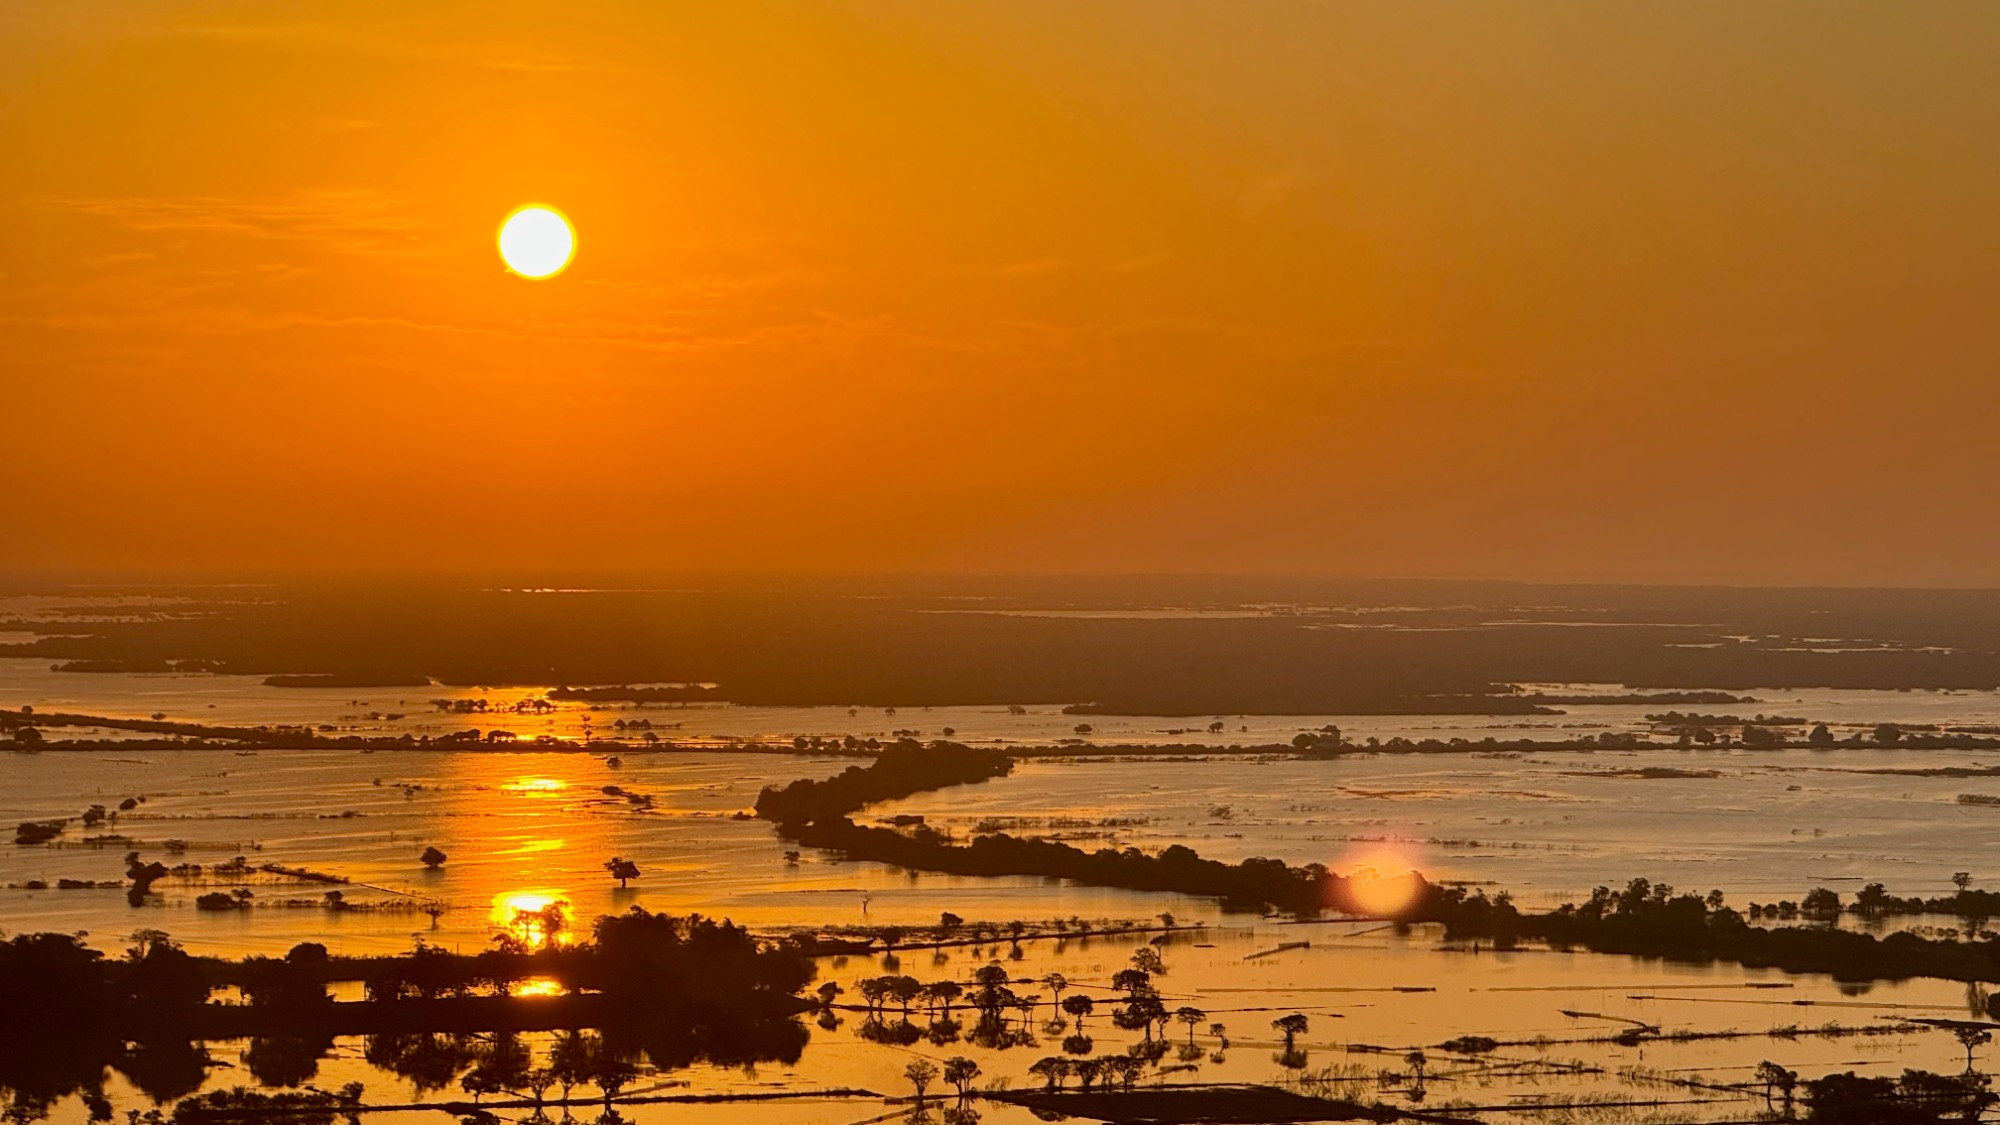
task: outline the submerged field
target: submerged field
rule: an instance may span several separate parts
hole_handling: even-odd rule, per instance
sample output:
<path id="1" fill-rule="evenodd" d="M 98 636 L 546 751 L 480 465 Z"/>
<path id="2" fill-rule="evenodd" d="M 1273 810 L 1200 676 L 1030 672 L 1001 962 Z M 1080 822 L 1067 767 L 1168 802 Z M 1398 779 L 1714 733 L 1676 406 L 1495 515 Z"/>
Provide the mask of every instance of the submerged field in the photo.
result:
<path id="1" fill-rule="evenodd" d="M 1304 925 L 1221 913 L 1210 901 L 1021 878 L 978 879 L 905 872 L 807 849 L 795 859 L 766 822 L 742 817 L 763 785 L 838 772 L 852 759 L 720 752 L 626 755 L 617 767 L 598 754 L 510 750 L 341 752 L 192 750 L 161 746 L 138 754 L 38 753 L 5 760 L 12 802 L 26 818 L 73 815 L 82 805 L 146 799 L 93 832 L 122 838 L 89 845 L 74 828 L 57 845 L 0 849 L 0 914 L 10 931 L 81 930 L 107 950 L 141 927 L 164 929 L 197 953 L 275 953 L 307 940 L 345 954 L 407 950 L 414 937 L 470 953 L 550 901 L 578 920 L 631 907 L 729 917 L 769 932 L 935 923 L 942 911 L 997 924 L 1067 918 L 1201 924 L 1164 944 L 1164 1001 L 1204 1012 L 1184 1060 L 1178 1023 L 1162 1080 L 1265 1083 L 1434 1111 L 1467 1104 L 1485 1121 L 1743 1121 L 1763 1099 L 1736 1089 L 1765 1058 L 1802 1072 L 1949 1070 L 1959 1048 L 1947 1033 L 1906 1018 L 1984 1018 L 1984 991 L 1941 980 L 1853 987 L 1820 977 L 1527 948 L 1508 954 L 1444 943 L 1434 927 L 1399 935 L 1379 924 Z M 1935 751 L 1750 752 L 1741 749 L 1510 757 L 1375 755 L 1332 761 L 1209 759 L 1027 759 L 1008 777 L 870 807 L 863 819 L 916 816 L 960 835 L 981 827 L 1147 850 L 1182 842 L 1219 859 L 1261 854 L 1334 865 L 1414 863 L 1434 877 L 1497 884 L 1549 903 L 1634 874 L 1726 893 L 1737 906 L 1880 878 L 1899 894 L 1944 893 L 1955 857 L 1989 850 L 2000 828 L 1992 809 L 1954 800 L 1974 779 L 1865 771 L 1971 766 L 1977 755 Z M 1027 1069 L 1075 1030 L 1045 1027 L 1054 1009 L 1044 1000 L 1024 1042 L 1002 1048 L 928 1039 L 930 1021 L 837 1009 L 833 1028 L 812 1024 L 796 1061 L 664 1072 L 634 1087 L 658 1095 L 795 1092 L 836 1086 L 903 1096 L 910 1060 L 965 1055 L 1018 1089 L 1040 1083 Z M 1141 1035 L 1111 1026 L 1108 984 L 1145 939 L 1135 935 L 912 949 L 820 959 L 820 977 L 847 987 L 884 972 L 958 981 L 994 959 L 1024 983 L 1056 971 L 1106 1003 L 1087 1023 L 1095 1054 L 1121 1053 Z M 896 1109 L 850 1096 L 807 1101 L 637 1104 L 621 1110 L 631 1120 L 856 1122 Z M 312 1080 L 323 1088 L 361 1080 L 375 1102 L 462 1100 L 454 1080 L 414 1079 L 370 1063 L 367 1041 L 338 1040 Z M 118 880 L 126 850 L 206 869 L 160 882 L 158 900 L 133 908 L 119 888 L 55 890 L 56 880 Z M 209 1088 L 243 1084 L 245 1041 L 210 1044 Z M 1283 1058 L 1271 1020 L 1294 1011 L 1309 1017 L 1303 1057 Z M 1696 776 L 1637 777 L 1626 767 L 1664 754 Z M 243 909 L 197 910 L 199 894 L 242 888 L 252 893 Z M 634 859 L 642 874 L 622 890 L 602 866 L 613 855 Z M 1032 1122 L 1026 1107 L 979 1102 L 985 1120 Z M 264 863 L 344 879 L 334 885 L 258 870 Z M 1439 1047 L 1466 1035 L 1503 1044 L 1474 1054 Z M 114 1076 L 108 1090 L 118 1105 L 148 1104 Z M 1667 1103 L 1537 1111 L 1526 1104 Z M 435 871 L 417 859 L 431 845 L 449 856 Z M 477 1057 L 478 1036 L 443 1053 Z M 1639 1024 L 1657 1029 L 1636 1042 L 1616 1038 Z M 80 1122 L 82 1107 L 65 1102 L 55 1118 Z M 1426 1053 L 1421 1088 L 1406 1057 Z M 652 798 L 643 809 L 604 786 Z M 214 871 L 241 854 L 250 871 Z"/>
<path id="2" fill-rule="evenodd" d="M 631 909 L 730 918 L 765 935 L 847 939 L 854 951 L 815 961 L 844 994 L 755 1065 L 642 1067 L 617 1110 L 624 1121 L 860 1123 L 908 1116 L 911 1062 L 972 1058 L 979 1089 L 1040 1090 L 1051 1058 L 1154 1057 L 1139 1082 L 1168 1100 L 1185 1084 L 1283 1087 L 1293 1099 L 1255 1111 L 1359 1103 L 1422 1120 L 1501 1122 L 1743 1122 L 1772 1111 L 1756 1068 L 1768 1060 L 1804 1076 L 1958 1071 L 1966 1055 L 1944 1021 L 1987 1022 L 1986 988 L 1933 978 L 1859 985 L 1813 974 L 1448 940 L 1440 927 L 1226 913 L 1216 900 L 1023 876 L 975 877 L 912 871 L 801 845 L 751 814 L 763 787 L 837 774 L 889 742 L 943 739 L 1014 755 L 1008 775 L 865 804 L 853 820 L 962 841 L 986 833 L 1156 854 L 1177 844 L 1228 864 L 1255 857 L 1389 875 L 1411 869 L 1543 911 L 1639 876 L 1721 898 L 1734 909 L 1881 882 L 1894 896 L 1948 897 L 2000 840 L 1999 692 L 1944 682 L 1912 689 L 1667 685 L 1704 702 L 1637 698 L 1625 684 L 1512 681 L 1492 687 L 1508 713 L 1147 715 L 1028 696 L 1019 703 L 788 706 L 617 698 L 704 690 L 631 678 L 596 699 L 512 679 L 503 686 L 298 687 L 209 670 L 56 672 L 42 659 L 0 658 L 0 707 L 132 721 L 277 728 L 366 741 L 349 748 L 192 747 L 161 731 L 49 724 L 39 752 L 0 755 L 0 781 L 13 822 L 66 821 L 50 840 L 0 845 L 0 930 L 73 933 L 115 956 L 138 930 L 162 930 L 193 953 L 242 958 L 318 941 L 336 956 L 487 949 L 498 938 L 575 941 L 594 917 Z M 220 1040 L 175 1057 L 165 1075 L 107 1071 L 105 1090 L 119 1112 L 238 1085 L 361 1082 L 383 1117 L 467 1115 L 459 1078 L 501 1041 L 484 1034 L 442 1034 L 412 1045 L 343 1034 L 315 1061 L 268 1041 Z M 993 964 L 1034 1007 L 1006 1013 L 1007 1036 L 975 1035 L 970 1016 L 864 1003 L 862 982 L 884 975 L 963 983 Z M 1505 620 L 1471 608 L 1312 610 L 1302 628 L 1578 630 L 1524 606 Z M 1112 1021 L 1113 976 L 1158 951 L 1160 1002 L 1197 1013 L 1148 1034 Z M 923 1116 L 1025 1125 L 1045 1113 L 1114 1116 L 1069 1081 L 1067 1101 L 933 1100 Z M 1114 621 L 1273 626 L 1295 609 L 1124 609 Z M 1941 913 L 1809 923 L 1937 935 L 1985 921 Z M 927 616 L 1090 623 L 1099 609 L 1022 609 L 919 608 Z M 1756 637 L 1759 659 L 1857 658 L 1847 641 L 1813 640 Z M 67 618 L 40 604 L 17 642 L 134 609 L 83 602 Z M 172 607 L 144 600 L 120 644 L 137 652 Z M 168 868 L 136 906 L 127 899 L 132 853 Z M 1082 1019 L 1058 1013 L 1048 974 L 1100 1004 Z M 1715 630 L 1686 608 L 1672 625 L 1606 624 L 1676 638 Z M 1862 650 L 1904 668 L 1929 659 L 1915 637 Z M 1272 1021 L 1296 1013 L 1307 1021 L 1289 1054 Z M 953 942 L 924 936 L 947 913 L 967 922 Z M 83 1122 L 87 1107 L 70 1097 L 51 1107 L 54 1121 Z M 1291 750 L 1300 735 L 1341 747 L 1316 759 Z M 544 1060 L 556 1037 L 533 1031 L 518 1041 Z M 1222 695 L 1255 696 L 1255 684 L 1232 671 Z M 404 745 L 472 729 L 479 742 Z M 1949 746 L 1886 739 L 1884 724 Z M 589 1086 L 569 1113 L 598 1116 Z M 1768 729 L 1786 745 L 1743 744 Z"/>

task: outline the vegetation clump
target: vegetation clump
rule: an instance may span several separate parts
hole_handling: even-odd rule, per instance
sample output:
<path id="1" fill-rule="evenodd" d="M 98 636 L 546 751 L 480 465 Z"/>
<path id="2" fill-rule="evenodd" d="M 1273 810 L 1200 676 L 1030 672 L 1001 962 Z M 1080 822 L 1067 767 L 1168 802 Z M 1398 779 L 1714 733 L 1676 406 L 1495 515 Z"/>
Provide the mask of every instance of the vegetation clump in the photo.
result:
<path id="1" fill-rule="evenodd" d="M 54 839 L 62 833 L 67 823 L 61 820 L 22 822 L 18 824 L 14 841 L 17 845 L 30 846 L 42 844 Z"/>
<path id="2" fill-rule="evenodd" d="M 1555 947 L 1661 958 L 1694 963 L 1725 961 L 1756 967 L 1775 967 L 1790 973 L 1827 973 L 1842 981 L 1895 980 L 1917 977 L 2000 983 L 2000 941 L 1966 942 L 1928 938 L 1904 931 L 1881 936 L 1820 926 L 1757 927 L 1725 903 L 1721 892 L 1678 893 L 1669 885 L 1636 878 L 1620 892 L 1600 886 L 1583 903 L 1571 903 L 1543 914 L 1524 914 L 1503 894 L 1490 899 L 1482 892 L 1454 886 L 1435 891 L 1431 906 L 1451 939 L 1492 941 L 1496 948 L 1508 948 L 1528 937 Z M 1821 888 L 1806 896 L 1803 916 L 1830 919 L 1840 912 L 1838 895 Z"/>
<path id="3" fill-rule="evenodd" d="M 158 1103 L 185 1097 L 203 1086 L 208 1060 L 198 1040 L 248 1037 L 247 1060 L 261 1083 L 297 1086 L 309 1080 L 337 1034 L 367 1033 L 369 1061 L 439 1088 L 478 1060 L 461 1047 L 475 1031 L 514 1029 L 530 1018 L 604 1030 L 594 1063 L 569 1074 L 613 1075 L 641 1055 L 660 1067 L 796 1060 L 806 1035 L 794 1016 L 809 1006 L 795 995 L 814 977 L 814 965 L 793 943 L 762 940 L 728 922 L 634 910 L 597 920 L 587 941 L 533 950 L 508 940 L 474 956 L 424 945 L 401 957 L 331 958 L 323 945 L 304 942 L 282 958 L 254 957 L 236 962 L 192 957 L 159 930 L 138 930 L 124 958 L 108 958 L 70 934 L 27 934 L 0 941 L 0 1011 L 38 1015 L 36 1019 L 0 1019 L 0 1088 L 26 1121 L 43 1115 L 53 1099 L 98 1088 L 106 1066 L 115 1066 Z M 174 1119 L 199 1123 L 237 1117 L 315 1122 L 328 1104 L 311 1101 L 244 1101 L 227 1091 L 197 1099 Z M 523 1001 L 507 996 L 513 982 L 531 977 L 553 978 L 565 994 Z M 363 980 L 366 1000 L 336 1002 L 326 988 L 335 980 Z M 211 1003 L 211 989 L 236 984 L 248 1003 Z"/>
<path id="4" fill-rule="evenodd" d="M 1347 880 L 1316 863 L 1295 868 L 1279 860 L 1254 857 L 1233 865 L 1206 859 L 1188 847 L 1173 844 L 1155 856 L 1134 848 L 1085 851 L 1066 843 L 994 833 L 980 834 L 962 846 L 934 828 L 915 823 L 906 830 L 857 825 L 848 815 L 866 804 L 1006 775 L 1012 762 L 1000 752 L 947 743 L 902 743 L 890 748 L 868 766 L 854 766 L 826 781 L 800 780 L 781 789 L 765 788 L 756 804 L 758 815 L 776 823 L 780 834 L 799 843 L 913 869 L 972 875 L 1032 875 L 1070 879 L 1085 884 L 1206 896 L 1221 900 L 1228 909 L 1255 910 L 1273 907 L 1300 915 L 1316 915 L 1328 907 L 1369 915 L 1354 902 Z M 1405 917 L 1427 917 L 1432 888 L 1413 874 Z"/>
<path id="5" fill-rule="evenodd" d="M 1983 1110 L 2000 1101 L 1989 1089 L 1987 1077 L 1970 1073 L 1954 1076 L 1907 1069 L 1899 1078 L 1860 1076 L 1851 1071 L 1831 1074 L 1806 1083 L 1807 1120 L 1825 1125 L 1940 1125 L 1947 1121 L 1976 1121 Z"/>
<path id="6" fill-rule="evenodd" d="M 238 1087 L 228 1090 L 219 1090 L 184 1099 L 177 1104 L 170 1119 L 171 1125 L 238 1125 L 242 1122 L 253 1121 L 274 1125 L 331 1125 L 336 1115 L 349 1114 L 358 1106 L 362 1088 L 352 1083 L 337 1092 L 318 1091 L 284 1091 L 268 1093 Z"/>
<path id="7" fill-rule="evenodd" d="M 842 819 L 868 804 L 898 799 L 933 790 L 1006 776 L 1012 770 L 1012 760 L 1002 752 L 950 743 L 922 744 L 906 740 L 887 747 L 866 766 L 855 765 L 827 780 L 800 779 L 780 788 L 762 789 L 755 806 L 758 816 L 786 828 Z"/>

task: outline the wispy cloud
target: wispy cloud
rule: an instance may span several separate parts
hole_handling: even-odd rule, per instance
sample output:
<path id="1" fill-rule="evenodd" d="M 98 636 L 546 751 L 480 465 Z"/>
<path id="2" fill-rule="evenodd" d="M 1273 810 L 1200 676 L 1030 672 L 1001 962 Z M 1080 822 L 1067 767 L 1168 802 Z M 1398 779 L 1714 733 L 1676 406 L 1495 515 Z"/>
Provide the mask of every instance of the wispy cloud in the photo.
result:
<path id="1" fill-rule="evenodd" d="M 59 197 L 45 201 L 51 206 L 104 219 L 137 231 L 229 234 L 263 239 L 309 242 L 347 253 L 402 254 L 414 252 L 422 228 L 396 200 L 374 191 L 324 189 L 289 193 L 278 197 L 255 199 L 199 196 L 164 198 L 132 197 Z"/>

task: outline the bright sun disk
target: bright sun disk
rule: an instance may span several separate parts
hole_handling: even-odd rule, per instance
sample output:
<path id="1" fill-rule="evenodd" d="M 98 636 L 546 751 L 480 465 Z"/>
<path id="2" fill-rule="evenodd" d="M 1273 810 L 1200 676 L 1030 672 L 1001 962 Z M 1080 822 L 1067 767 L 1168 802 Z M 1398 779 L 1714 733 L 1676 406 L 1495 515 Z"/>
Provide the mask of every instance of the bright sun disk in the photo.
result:
<path id="1" fill-rule="evenodd" d="M 562 271 L 573 257 L 575 246 L 574 232 L 566 217 L 551 207 L 531 205 L 513 211 L 503 223 L 498 234 L 498 249 L 503 260 L 512 271 L 524 277 L 535 279 L 551 277 Z"/>

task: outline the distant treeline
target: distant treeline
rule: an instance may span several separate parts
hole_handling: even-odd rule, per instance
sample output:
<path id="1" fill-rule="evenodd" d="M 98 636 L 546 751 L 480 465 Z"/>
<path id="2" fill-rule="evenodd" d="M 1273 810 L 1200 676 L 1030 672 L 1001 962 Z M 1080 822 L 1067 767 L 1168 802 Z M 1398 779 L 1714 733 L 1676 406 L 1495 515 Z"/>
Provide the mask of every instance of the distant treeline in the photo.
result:
<path id="1" fill-rule="evenodd" d="M 158 720 L 134 720 L 70 714 L 0 711 L 0 738 L 19 750 L 122 751 L 176 748 L 393 750 L 497 747 L 610 754 L 684 751 L 819 755 L 870 755 L 911 740 L 907 731 L 895 738 L 799 736 L 782 743 L 689 741 L 677 743 L 656 733 L 646 720 L 624 726 L 625 740 L 598 738 L 580 741 L 544 734 L 522 739 L 511 731 L 470 728 L 443 734 L 376 736 L 337 733 L 331 726 L 230 727 Z M 1809 748 L 1824 751 L 1844 749 L 2000 749 L 2000 736 L 1966 730 L 1884 723 L 1837 738 L 1824 724 L 1815 725 L 1804 739 L 1788 738 L 1782 730 L 1753 720 L 1738 730 L 1704 725 L 1678 727 L 1678 743 L 1667 744 L 1642 733 L 1609 731 L 1552 739 L 1483 737 L 1348 739 L 1332 726 L 1301 732 L 1287 743 L 1184 743 L 1162 744 L 1096 743 L 1080 737 L 1043 745 L 1012 744 L 992 752 L 1012 757 L 1188 757 L 1220 754 L 1318 759 L 1379 754 L 1500 754 L 1683 750 L 1741 745 L 1753 749 Z M 103 727 L 169 735 L 171 739 L 138 740 L 109 738 L 48 740 L 42 728 Z M 1929 770 L 1881 770 L 1869 771 L 1963 777 L 2000 775 L 2000 768 L 1940 767 Z M 457 713 L 450 700 L 434 701 Z"/>
<path id="2" fill-rule="evenodd" d="M 1763 928 L 1751 925 L 1743 914 L 1725 905 L 1719 890 L 1708 894 L 1676 893 L 1672 886 L 1634 878 L 1621 892 L 1597 887 L 1588 900 L 1539 914 L 1523 914 L 1505 894 L 1493 898 L 1453 886 L 1432 895 L 1430 914 L 1444 923 L 1450 939 L 1488 941 L 1505 950 L 1530 937 L 1559 949 L 1573 948 L 1696 963 L 1721 961 L 1798 973 L 1823 973 L 1847 981 L 1896 980 L 1919 977 L 2000 983 L 2000 941 L 1936 940 L 1901 931 L 1883 936 L 1816 926 Z M 1807 901 L 1832 892 L 1815 891 Z"/>
<path id="3" fill-rule="evenodd" d="M 977 876 L 1030 876 L 1067 879 L 1089 885 L 1212 897 L 1229 910 L 1260 912 L 1270 907 L 1302 916 L 1314 916 L 1328 908 L 1361 915 L 1372 912 L 1353 903 L 1347 880 L 1314 863 L 1296 868 L 1276 859 L 1250 858 L 1234 865 L 1204 858 L 1185 846 L 1174 844 L 1155 856 L 1133 848 L 1087 851 L 1065 843 L 994 833 L 978 835 L 962 845 L 922 825 L 906 833 L 887 828 L 863 826 L 842 818 L 792 828 L 786 833 L 799 843 L 911 869 Z M 1413 916 L 1420 916 L 1424 889 L 1419 885 Z"/>
<path id="4" fill-rule="evenodd" d="M 407 687 L 428 687 L 431 683 L 429 677 L 415 674 L 358 673 L 315 673 L 277 674 L 266 676 L 262 682 L 264 686 L 286 688 L 328 688 L 361 689 Z"/>
<path id="5" fill-rule="evenodd" d="M 1559 694 L 1539 692 L 1522 693 L 1517 697 L 1531 703 L 1558 706 L 1587 705 L 1634 705 L 1661 704 L 1673 706 L 1692 705 L 1739 705 L 1759 702 L 1756 698 L 1717 691 L 1689 691 L 1633 692 L 1610 694 Z"/>
<path id="6" fill-rule="evenodd" d="M 263 737 L 273 733 L 272 728 L 258 727 L 230 727 L 157 719 L 143 720 L 54 712 L 39 712 L 30 707 L 16 711 L 0 710 L 0 733 L 27 728 L 88 727 L 145 733 L 228 739 L 247 739 Z"/>
<path id="7" fill-rule="evenodd" d="M 561 701 L 656 703 L 685 702 L 714 702 L 725 701 L 716 684 L 683 684 L 643 687 L 615 686 L 575 688 L 566 686 L 552 689 L 547 693 L 549 699 Z"/>
<path id="8" fill-rule="evenodd" d="M 1329 909 L 1356 914 L 1370 913 L 1351 881 L 1316 863 L 1297 868 L 1277 859 L 1252 858 L 1233 865 L 1207 859 L 1178 844 L 1155 855 L 1133 848 L 1086 851 L 1064 843 L 986 832 L 962 844 L 920 822 L 903 829 L 857 825 L 849 815 L 868 803 L 1004 775 L 1007 760 L 993 753 L 947 743 L 905 743 L 826 782 L 804 781 L 760 794 L 758 814 L 775 822 L 782 835 L 803 844 L 911 869 L 980 876 L 1040 876 L 1102 886 L 1206 896 L 1234 909 L 1278 909 L 1309 918 Z M 1720 893 L 1676 895 L 1671 887 L 1636 878 L 1619 894 L 1600 886 L 1586 902 L 1535 915 L 1522 914 L 1505 894 L 1493 899 L 1461 887 L 1439 887 L 1413 874 L 1396 914 L 1400 921 L 1441 921 L 1453 938 L 1490 940 L 1503 949 L 1531 937 L 1555 946 L 1701 962 L 1721 960 L 1862 981 L 1922 976 L 2000 983 L 2000 940 L 1958 943 L 1898 932 L 1885 937 L 1816 927 L 1758 928 L 1724 904 Z M 1906 906 L 1980 916 L 2000 898 L 1965 889 L 1953 900 L 1896 900 L 1873 883 L 1861 895 L 1856 908 L 1876 916 Z M 1806 896 L 1806 917 L 1839 914 L 1839 896 L 1823 889 Z"/>
<path id="9" fill-rule="evenodd" d="M 921 744 L 910 740 L 889 746 L 866 765 L 856 765 L 827 780 L 800 779 L 780 788 L 763 788 L 755 805 L 758 816 L 776 823 L 783 829 L 841 819 L 869 804 L 908 797 L 918 793 L 1005 776 L 1012 770 L 1013 761 L 1000 751 L 947 743 Z"/>
<path id="10" fill-rule="evenodd" d="M 774 822 L 782 836 L 803 844 L 912 869 L 981 876 L 1035 876 L 1071 879 L 1085 884 L 1213 897 L 1230 909 L 1261 910 L 1271 907 L 1307 916 L 1328 908 L 1364 913 L 1351 900 L 1346 880 L 1318 864 L 1295 868 L 1277 860 L 1253 858 L 1234 865 L 1206 859 L 1178 844 L 1155 856 L 1134 848 L 1085 851 L 1065 843 L 984 832 L 963 845 L 920 823 L 907 831 L 858 825 L 849 816 L 868 804 L 1007 775 L 1012 762 L 1000 752 L 955 744 L 906 742 L 890 747 L 866 767 L 857 765 L 826 781 L 803 780 L 761 791 L 756 807 L 759 816 Z M 1411 899 L 1419 911 L 1430 888 L 1414 878 Z"/>
<path id="11" fill-rule="evenodd" d="M 1666 725 L 1698 727 L 1761 725 L 1768 726 L 1804 726 L 1809 720 L 1795 717 L 1757 715 L 1747 718 L 1735 715 L 1721 714 L 1682 713 L 1676 710 L 1662 713 L 1651 713 L 1644 716 L 1648 722 Z"/>

